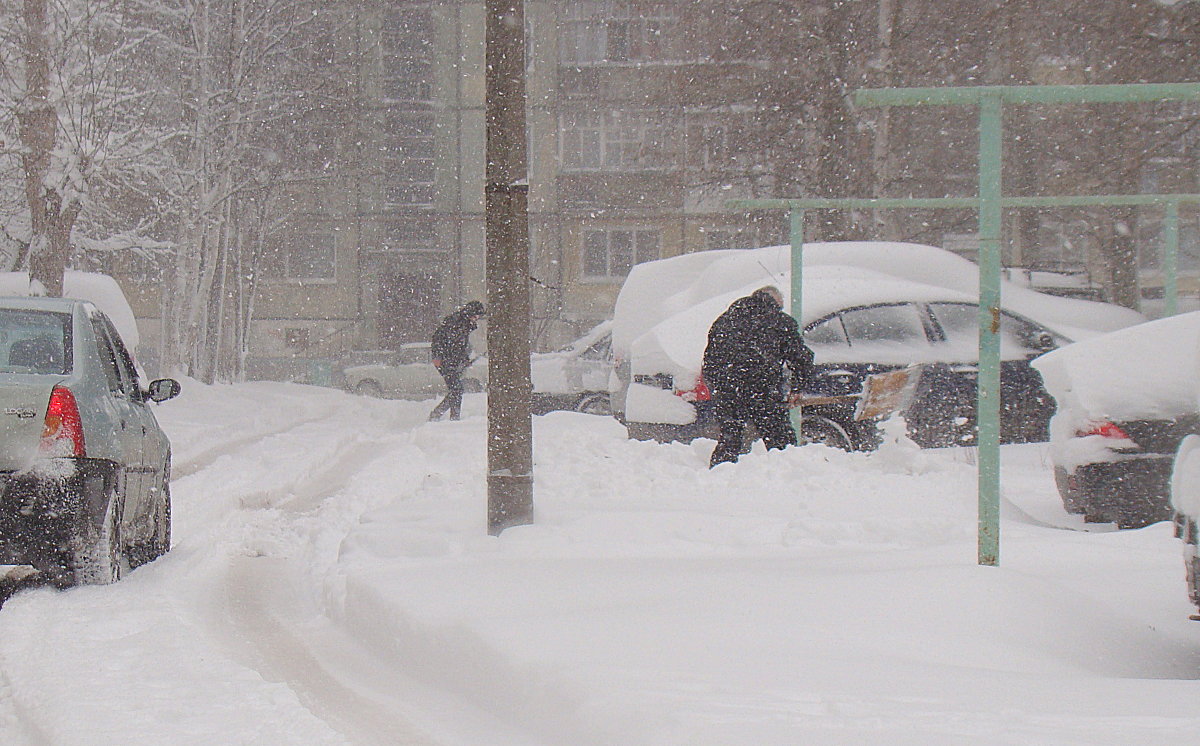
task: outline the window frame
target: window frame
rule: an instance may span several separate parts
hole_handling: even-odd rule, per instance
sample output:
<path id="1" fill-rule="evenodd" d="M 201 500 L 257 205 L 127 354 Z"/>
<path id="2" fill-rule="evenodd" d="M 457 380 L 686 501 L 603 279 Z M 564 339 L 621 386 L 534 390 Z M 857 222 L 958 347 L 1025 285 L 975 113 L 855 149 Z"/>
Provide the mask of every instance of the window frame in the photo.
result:
<path id="1" fill-rule="evenodd" d="M 609 282 L 623 280 L 632 268 L 638 264 L 661 258 L 662 234 L 658 227 L 638 225 L 634 226 L 590 227 L 582 228 L 580 244 L 580 277 L 585 282 Z M 631 242 L 629 246 L 630 262 L 629 269 L 619 273 L 620 265 L 614 261 L 613 247 L 613 239 L 617 234 L 630 236 Z M 604 274 L 592 271 L 597 265 L 590 256 L 589 237 L 604 235 Z M 641 238 L 653 236 L 653 248 L 642 246 Z M 614 273 L 614 266 L 619 271 Z"/>

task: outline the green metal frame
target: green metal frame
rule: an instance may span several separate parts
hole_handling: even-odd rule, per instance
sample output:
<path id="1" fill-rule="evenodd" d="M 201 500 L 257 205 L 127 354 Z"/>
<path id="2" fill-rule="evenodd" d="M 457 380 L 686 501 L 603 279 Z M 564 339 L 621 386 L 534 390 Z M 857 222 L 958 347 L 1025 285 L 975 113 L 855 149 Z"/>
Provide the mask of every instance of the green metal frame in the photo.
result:
<path id="1" fill-rule="evenodd" d="M 1168 314 L 1177 311 L 1177 282 L 1178 208 L 1180 203 L 1200 203 L 1200 194 L 1035 197 L 1002 197 L 1002 108 L 1005 103 L 1021 104 L 1126 103 L 1165 101 L 1200 101 L 1200 83 L 1043 86 L 999 86 L 873 89 L 856 91 L 855 100 L 858 106 L 977 106 L 979 110 L 979 190 L 976 198 L 926 198 L 731 200 L 725 206 L 735 209 L 789 209 L 792 250 L 792 313 L 799 321 L 802 301 L 801 283 L 804 209 L 978 209 L 979 218 L 979 371 L 977 395 L 978 451 L 978 564 L 994 566 L 999 564 L 999 478 L 1000 365 L 999 342 L 1002 214 L 1004 207 L 1072 207 L 1126 205 L 1161 205 L 1165 208 L 1164 237 L 1164 267 Z"/>

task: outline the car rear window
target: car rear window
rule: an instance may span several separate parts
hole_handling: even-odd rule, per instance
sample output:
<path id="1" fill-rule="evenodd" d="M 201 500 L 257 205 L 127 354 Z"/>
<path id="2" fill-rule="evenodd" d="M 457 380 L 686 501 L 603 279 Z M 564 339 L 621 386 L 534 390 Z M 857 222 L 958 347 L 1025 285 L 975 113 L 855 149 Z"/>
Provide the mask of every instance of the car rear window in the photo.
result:
<path id="1" fill-rule="evenodd" d="M 56 312 L 12 309 L 0 309 L 0 372 L 46 374 L 68 374 L 72 368 L 71 318 L 69 314 Z"/>

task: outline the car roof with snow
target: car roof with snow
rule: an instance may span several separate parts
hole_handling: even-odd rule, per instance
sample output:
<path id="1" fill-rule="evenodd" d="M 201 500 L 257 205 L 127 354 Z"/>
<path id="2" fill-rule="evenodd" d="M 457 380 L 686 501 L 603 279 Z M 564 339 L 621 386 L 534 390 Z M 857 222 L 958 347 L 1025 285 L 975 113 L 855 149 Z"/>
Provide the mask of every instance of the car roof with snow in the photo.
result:
<path id="1" fill-rule="evenodd" d="M 713 298 L 773 284 L 788 294 L 790 289 L 791 246 L 785 245 L 753 249 L 737 249 L 704 251 L 635 265 L 620 292 L 614 312 L 613 347 L 619 357 L 627 356 L 635 339 L 672 316 Z M 802 301 L 806 323 L 813 320 L 808 311 L 816 291 L 807 287 L 818 266 L 834 265 L 855 268 L 901 281 L 932 286 L 968 295 L 975 303 L 980 268 L 971 261 L 941 248 L 902 242 L 819 242 L 804 245 L 805 297 Z M 1082 339 L 1146 321 L 1144 315 L 1112 304 L 1048 295 L 1002 280 L 1003 307 L 1040 323 L 1070 339 Z"/>
<path id="2" fill-rule="evenodd" d="M 970 295 L 945 288 L 900 279 L 857 267 L 833 265 L 818 265 L 806 271 L 802 319 L 804 326 L 842 309 L 880 303 L 914 301 L 918 302 L 941 301 L 975 303 Z M 715 319 L 735 300 L 750 294 L 765 283 L 757 279 L 750 283 L 708 298 L 670 316 L 647 330 L 630 344 L 631 359 L 636 361 L 634 373 L 670 372 L 676 375 L 698 375 L 709 328 Z M 784 288 L 785 302 L 790 300 L 788 290 Z"/>
<path id="3" fill-rule="evenodd" d="M 134 314 L 121 288 L 113 278 L 107 275 L 75 271 L 66 271 L 63 280 L 63 297 L 88 301 L 109 317 L 127 347 L 132 351 L 138 346 L 140 340 Z M 28 272 L 0 272 L 0 295 L 11 296 L 38 297 L 31 293 Z"/>

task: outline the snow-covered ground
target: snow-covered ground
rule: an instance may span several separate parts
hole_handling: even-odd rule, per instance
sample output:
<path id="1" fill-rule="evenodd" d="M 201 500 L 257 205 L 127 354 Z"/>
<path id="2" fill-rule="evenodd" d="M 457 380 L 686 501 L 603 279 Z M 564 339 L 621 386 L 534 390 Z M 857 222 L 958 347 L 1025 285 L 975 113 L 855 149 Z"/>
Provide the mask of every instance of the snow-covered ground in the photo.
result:
<path id="1" fill-rule="evenodd" d="M 0 744 L 428 744 L 482 746 L 898 744 L 1194 744 L 1200 732 L 1200 623 L 1190 622 L 1178 545 L 1167 524 L 1121 533 L 1064 514 L 1053 488 L 1043 445 L 1004 448 L 1001 567 L 975 565 L 975 474 L 969 451 L 919 452 L 891 443 L 875 454 L 847 454 L 817 446 L 748 455 L 738 464 L 706 470 L 711 442 L 669 446 L 630 441 L 612 419 L 558 411 L 536 420 L 536 524 L 487 536 L 483 395 L 468 396 L 463 422 L 425 423 L 432 402 L 370 401 L 327 389 L 267 383 L 209 387 L 186 381 L 183 395 L 157 409 L 174 445 L 175 549 L 112 587 L 26 591 L 0 608 Z"/>

